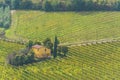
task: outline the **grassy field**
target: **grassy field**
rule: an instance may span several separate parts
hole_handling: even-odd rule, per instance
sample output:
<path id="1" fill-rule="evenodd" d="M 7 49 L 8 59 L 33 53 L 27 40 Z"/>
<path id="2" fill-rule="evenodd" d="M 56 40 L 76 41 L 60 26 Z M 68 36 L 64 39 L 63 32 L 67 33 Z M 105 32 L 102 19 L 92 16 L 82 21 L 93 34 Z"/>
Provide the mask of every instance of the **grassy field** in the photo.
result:
<path id="1" fill-rule="evenodd" d="M 74 47 L 70 47 L 69 50 L 68 57 L 62 58 L 52 59 L 41 62 L 31 64 L 22 66 L 20 67 L 15 67 L 8 65 L 5 64 L 5 60 L 7 55 L 13 51 L 16 50 L 23 48 L 23 46 L 17 44 L 0 41 L 0 80 L 51 80 L 49 79 L 54 80 L 119 80 L 120 78 L 120 42 L 110 43 L 101 44 L 88 46 Z"/>
<path id="2" fill-rule="evenodd" d="M 46 38 L 47 37 L 54 38 L 55 35 L 57 35 L 62 43 L 67 42 L 77 42 L 89 40 L 97 40 L 107 38 L 116 38 L 120 37 L 120 16 L 120 12 L 82 12 L 50 12 L 32 11 L 17 11 L 13 13 L 12 20 L 13 22 L 10 28 L 6 32 L 6 36 L 10 38 L 16 38 L 16 39 L 20 38 L 36 40 L 42 40 Z M 18 36 L 20 37 L 17 37 Z"/>

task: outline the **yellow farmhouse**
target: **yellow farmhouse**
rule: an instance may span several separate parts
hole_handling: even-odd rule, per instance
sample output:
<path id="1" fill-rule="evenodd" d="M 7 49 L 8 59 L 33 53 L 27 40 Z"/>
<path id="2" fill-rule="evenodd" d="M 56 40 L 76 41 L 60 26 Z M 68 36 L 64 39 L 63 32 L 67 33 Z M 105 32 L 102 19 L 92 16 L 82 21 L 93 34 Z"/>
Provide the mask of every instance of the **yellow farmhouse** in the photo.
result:
<path id="1" fill-rule="evenodd" d="M 51 50 L 43 46 L 39 45 L 35 45 L 31 47 L 33 48 L 32 49 L 35 54 L 35 57 L 40 58 L 46 58 L 51 56 Z"/>

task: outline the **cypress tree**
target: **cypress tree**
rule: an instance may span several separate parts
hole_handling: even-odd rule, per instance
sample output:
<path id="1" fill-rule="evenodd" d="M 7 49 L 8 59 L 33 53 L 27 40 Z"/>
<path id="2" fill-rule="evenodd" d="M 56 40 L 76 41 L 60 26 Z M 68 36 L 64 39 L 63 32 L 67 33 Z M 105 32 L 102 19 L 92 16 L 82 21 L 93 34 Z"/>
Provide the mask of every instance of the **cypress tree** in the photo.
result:
<path id="1" fill-rule="evenodd" d="M 57 49 L 59 42 L 57 38 L 57 36 L 55 36 L 54 46 L 53 57 L 56 58 L 57 56 Z"/>

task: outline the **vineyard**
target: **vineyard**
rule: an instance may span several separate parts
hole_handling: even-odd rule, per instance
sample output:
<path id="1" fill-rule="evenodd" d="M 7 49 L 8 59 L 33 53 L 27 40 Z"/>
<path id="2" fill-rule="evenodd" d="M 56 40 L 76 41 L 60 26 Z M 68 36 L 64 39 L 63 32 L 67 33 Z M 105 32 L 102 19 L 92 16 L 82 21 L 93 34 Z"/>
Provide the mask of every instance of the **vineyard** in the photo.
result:
<path id="1" fill-rule="evenodd" d="M 1 71 L 0 75 L 0 79 L 3 80 L 50 80 L 48 79 L 55 80 L 89 80 L 119 80 L 120 78 L 120 61 L 120 30 L 120 23 L 120 13 L 118 12 L 99 12 L 101 11 L 95 12 L 53 12 L 31 11 L 25 11 L 17 10 L 19 11 L 14 11 L 12 14 L 12 23 L 10 28 L 6 30 L 6 34 L 5 36 L 10 39 L 14 39 L 23 41 L 32 40 L 37 40 L 42 41 L 46 38 L 48 37 L 52 39 L 53 39 L 56 34 L 63 45 L 65 45 L 64 44 L 69 46 L 69 51 L 67 57 L 63 57 L 63 58 L 58 57 L 55 59 L 51 59 L 43 61 L 17 67 L 6 64 L 6 59 L 7 55 L 14 51 L 20 50 L 26 46 L 18 44 L 16 43 L 18 42 L 12 43 L 11 44 L 9 39 L 8 42 L 4 42 L 8 40 L 1 41 L 0 39 L 0 71 Z M 80 43 L 83 41 L 84 42 L 88 42 L 86 45 Z M 98 41 L 96 42 L 89 42 L 92 40 Z M 108 40 L 106 41 L 102 41 L 102 39 Z M 1 31 L 5 30 L 1 28 L 0 31 Z M 116 38 L 116 40 L 113 39 Z"/>
<path id="2" fill-rule="evenodd" d="M 120 61 L 120 53 L 119 55 L 120 49 L 120 42 L 107 43 L 95 45 L 84 46 L 80 46 L 70 47 L 69 50 L 68 57 L 53 59 L 48 60 L 41 62 L 30 64 L 18 67 L 14 67 L 4 63 L 7 55 L 13 51 L 16 50 L 20 50 L 18 49 L 24 48 L 24 46 L 13 43 L 11 43 L 0 41 L 0 72 L 1 70 L 0 79 L 3 80 L 42 80 L 50 80 L 48 79 L 55 80 L 89 80 L 119 80 L 120 78 Z"/>
<path id="3" fill-rule="evenodd" d="M 24 39 L 39 40 L 41 41 L 47 37 L 49 37 L 53 39 L 54 36 L 57 35 L 62 43 L 73 42 L 79 42 L 89 40 L 96 40 L 103 39 L 116 38 L 120 37 L 120 23 L 120 13 L 118 12 L 99 12 L 101 11 L 95 12 L 51 12 L 33 11 L 23 11 L 19 10 L 21 11 L 15 11 L 17 12 L 13 13 L 12 20 L 13 22 L 10 28 L 6 31 L 6 35 L 8 38 L 17 39 Z"/>

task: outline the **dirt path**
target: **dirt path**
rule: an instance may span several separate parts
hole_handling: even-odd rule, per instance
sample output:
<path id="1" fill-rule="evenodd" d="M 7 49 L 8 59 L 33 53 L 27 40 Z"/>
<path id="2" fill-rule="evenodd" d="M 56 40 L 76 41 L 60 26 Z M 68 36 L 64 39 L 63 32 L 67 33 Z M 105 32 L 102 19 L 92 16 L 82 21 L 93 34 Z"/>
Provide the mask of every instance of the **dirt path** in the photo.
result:
<path id="1" fill-rule="evenodd" d="M 11 10 L 11 14 L 13 15 L 16 11 L 17 10 Z"/>
<path id="2" fill-rule="evenodd" d="M 116 38 L 112 39 L 104 39 L 98 40 L 86 41 L 82 42 L 68 43 L 62 43 L 58 45 L 60 46 L 66 46 L 71 47 L 78 46 L 82 46 L 95 45 L 100 44 L 107 43 L 120 42 L 120 38 Z M 19 42 L 19 44 L 25 44 L 30 40 L 24 41 L 26 40 L 21 40 L 9 39 L 4 37 L 0 37 L 0 40 L 3 40 L 8 42 L 17 43 Z"/>
<path id="3" fill-rule="evenodd" d="M 66 46 L 70 47 L 77 46 L 82 46 L 93 45 L 106 43 L 119 42 L 120 42 L 120 38 L 115 38 L 111 39 L 104 39 L 98 40 L 86 41 L 82 42 L 68 43 L 62 43 L 58 45 L 60 46 Z"/>

